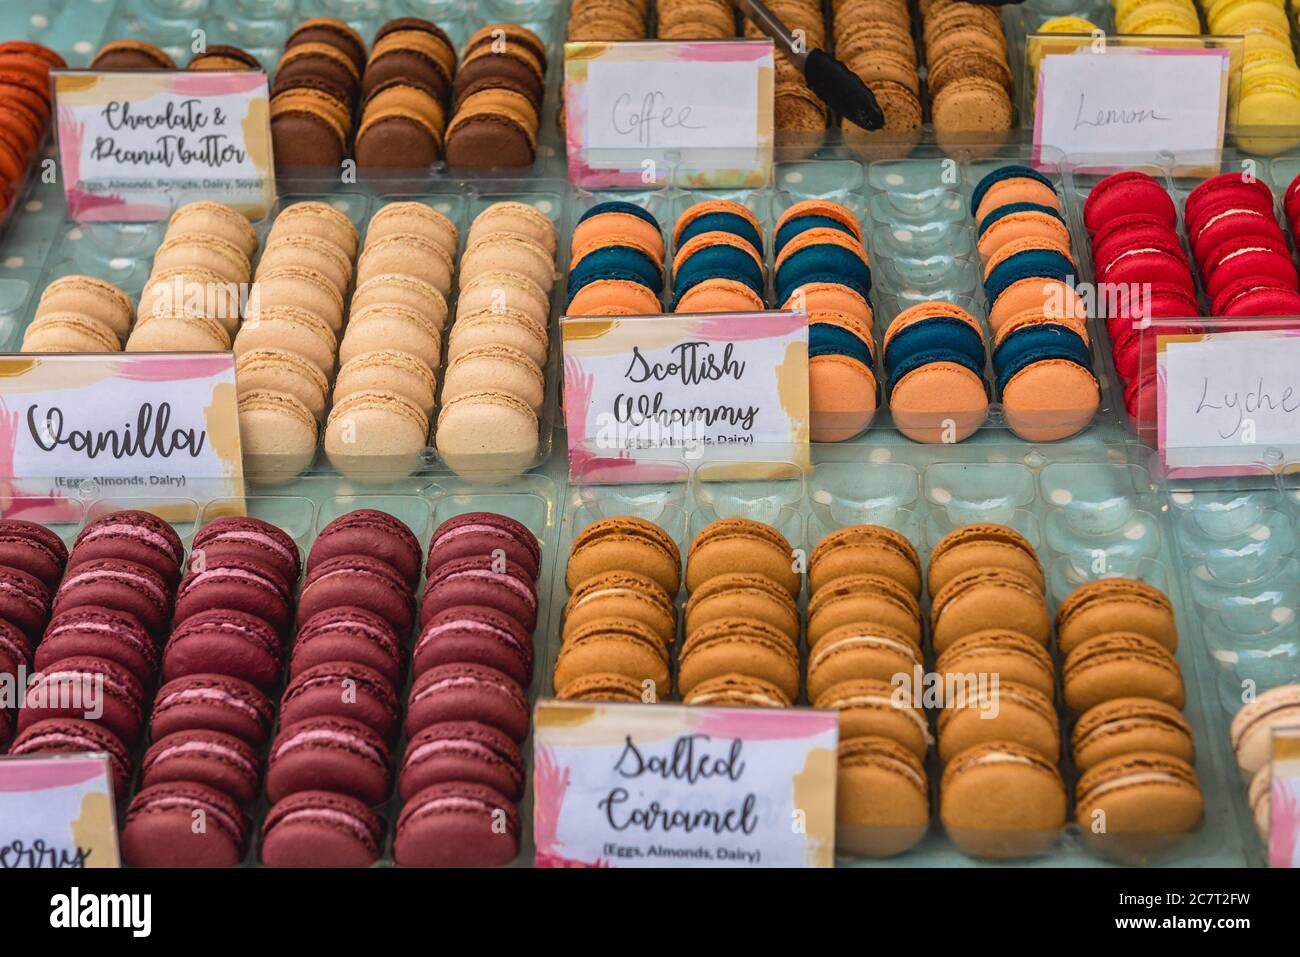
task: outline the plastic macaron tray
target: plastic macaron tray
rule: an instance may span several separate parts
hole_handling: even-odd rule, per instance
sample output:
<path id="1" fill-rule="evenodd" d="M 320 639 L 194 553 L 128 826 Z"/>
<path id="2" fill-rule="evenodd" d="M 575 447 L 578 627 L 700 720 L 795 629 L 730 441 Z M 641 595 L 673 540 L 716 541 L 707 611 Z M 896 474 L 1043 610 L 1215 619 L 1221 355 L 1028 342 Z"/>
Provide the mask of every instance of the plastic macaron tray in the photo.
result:
<path id="1" fill-rule="evenodd" d="M 48 13 L 0 12 L 0 34 L 44 43 L 84 67 L 107 40 L 147 40 L 184 62 L 196 24 L 211 43 L 238 46 L 272 69 L 296 24 L 310 17 L 343 17 L 367 40 L 398 16 L 431 16 L 458 50 L 486 22 L 521 24 L 541 39 L 547 58 L 533 163 L 504 173 L 452 172 L 440 160 L 410 176 L 378 176 L 343 185 L 287 170 L 273 212 L 255 223 L 249 277 L 256 276 L 281 213 L 300 203 L 323 203 L 348 222 L 355 242 L 339 320 L 356 317 L 352 285 L 383 209 L 413 202 L 446 218 L 459 243 L 448 261 L 445 326 L 431 334 L 439 392 L 449 363 L 474 222 L 501 203 L 528 207 L 515 217 L 554 237 L 554 286 L 543 290 L 535 443 L 514 454 L 447 452 L 437 433 L 446 398 L 392 421 L 427 423 L 423 438 L 341 468 L 326 425 L 329 408 L 312 409 L 311 439 L 291 456 L 270 451 L 250 466 L 246 513 L 284 531 L 304 565 L 323 529 L 360 508 L 399 518 L 419 543 L 420 567 L 406 585 L 416 614 L 435 574 L 434 531 L 459 516 L 490 514 L 518 522 L 536 538 L 531 666 L 511 677 L 531 707 L 554 696 L 571 590 L 565 571 L 574 542 L 597 522 L 629 515 L 658 525 L 685 559 L 698 532 L 721 518 L 761 521 L 805 555 L 840 530 L 865 524 L 890 529 L 911 542 L 924 580 L 935 545 L 968 524 L 1008 526 L 1033 548 L 1043 578 L 1042 599 L 1052 621 L 1078 587 L 1111 577 L 1148 583 L 1171 602 L 1179 638 L 1172 654 L 1186 694 L 1181 713 L 1196 743 L 1191 761 L 1204 809 L 1197 823 L 1157 850 L 1137 857 L 1099 853 L 1075 818 L 1076 757 L 1059 673 L 1047 691 L 1059 719 L 1059 772 L 1070 809 L 1044 847 L 997 863 L 1068 866 L 1262 866 L 1256 712 L 1242 707 L 1242 684 L 1293 691 L 1300 678 L 1300 480 L 1285 472 L 1239 481 L 1170 479 L 1152 449 L 1139 386 L 1151 373 L 1139 342 L 1117 370 L 1118 340 L 1097 315 L 1023 339 L 1013 286 L 1018 281 L 1095 282 L 1103 265 L 1085 205 L 1105 178 L 1095 157 L 1046 154 L 1037 174 L 1025 172 L 1035 153 L 1022 127 L 966 140 L 944 138 L 928 120 L 900 139 L 881 138 L 866 148 L 831 124 L 810 139 L 783 144 L 769 184 L 753 189 L 579 189 L 567 183 L 559 101 L 569 3 L 540 0 L 455 0 L 438 4 L 343 0 L 72 0 Z M 706 286 L 774 310 L 786 305 L 781 268 L 805 228 L 839 250 L 859 248 L 870 270 L 867 319 L 819 330 L 827 356 L 854 358 L 849 427 L 828 427 L 815 437 L 807 471 L 772 453 L 768 480 L 738 482 L 710 462 L 683 464 L 673 480 L 654 485 L 582 485 L 569 483 L 559 325 L 580 285 L 581 225 L 631 203 L 648 250 L 650 301 L 670 313 L 693 284 L 682 227 L 701 214 L 724 217 L 749 288 Z M 59 187 L 28 172 L 0 235 L 0 351 L 18 353 L 41 310 L 41 293 L 63 277 L 87 276 L 113 284 L 136 304 L 152 279 L 168 224 L 73 223 Z M 487 741 L 522 762 L 522 787 L 509 799 L 513 843 L 448 861 L 395 847 L 411 804 L 399 771 L 415 737 L 399 722 L 388 728 L 392 774 L 359 812 L 344 800 L 335 809 L 365 821 L 372 852 L 362 863 L 479 863 L 529 865 L 533 862 L 532 738 L 506 720 L 514 742 Z M 877 859 L 841 849 L 842 866 L 980 866 L 988 862 L 952 838 L 939 814 L 943 761 L 932 743 L 918 759 L 926 780 L 927 810 L 913 844 Z M 1249 169 L 1268 190 L 1286 256 L 1295 259 L 1285 191 L 1300 173 L 1300 155 L 1284 141 L 1259 137 L 1259 154 L 1225 149 L 1221 172 Z M 1004 11 L 1010 126 L 1024 125 L 1026 38 L 1051 14 L 1018 6 Z M 1140 166 L 1174 209 L 1173 241 L 1193 271 L 1200 257 L 1184 211 L 1198 183 L 1168 164 Z M 197 486 L 169 501 L 172 527 L 188 554 L 205 526 L 238 510 Z M 249 822 L 235 863 L 266 864 L 261 838 L 281 820 L 264 779 L 240 802 Z M 812 706 L 806 626 L 816 589 L 803 577 L 793 587 L 798 678 L 791 705 Z M 70 549 L 85 525 L 140 501 L 87 483 L 81 521 L 50 527 Z M 679 680 L 689 590 L 682 576 L 664 634 L 672 676 Z M 976 397 L 959 435 L 940 437 L 930 413 L 959 393 Z M 1217 298 L 1189 271 L 1192 323 L 1210 315 Z M 390 682 L 402 716 L 418 680 L 407 659 Z M 134 796 L 150 744 L 145 734 L 124 755 Z M 513 418 L 467 419 L 488 436 L 533 421 L 511 406 Z M 1109 2 L 1069 11 L 1108 29 L 1115 23 Z M 291 682 L 287 667 L 263 688 L 274 709 Z M 917 621 L 928 623 L 936 595 L 920 588 Z M 268 743 L 290 723 L 279 716 L 265 729 Z M 855 224 L 828 239 L 842 210 Z M 444 795 L 449 800 L 483 800 L 474 790 Z M 628 282 L 621 266 L 595 280 Z M 287 591 L 301 592 L 311 573 L 305 568 Z M 818 218 L 785 233 L 792 215 Z M 1067 658 L 1049 645 L 1057 673 Z M 925 625 L 926 664 L 936 664 Z"/>

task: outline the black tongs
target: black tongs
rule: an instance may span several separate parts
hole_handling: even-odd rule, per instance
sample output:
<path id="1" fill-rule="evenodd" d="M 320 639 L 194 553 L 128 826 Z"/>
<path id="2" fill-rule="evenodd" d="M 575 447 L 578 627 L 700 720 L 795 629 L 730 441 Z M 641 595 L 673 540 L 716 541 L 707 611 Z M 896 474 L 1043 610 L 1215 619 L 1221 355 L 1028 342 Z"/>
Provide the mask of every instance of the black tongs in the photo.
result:
<path id="1" fill-rule="evenodd" d="M 842 62 L 821 49 L 806 49 L 775 14 L 760 0 L 733 0 L 737 7 L 768 36 L 772 38 L 778 48 L 800 69 L 812 91 L 832 109 L 864 130 L 879 130 L 884 124 L 883 112 L 870 88 Z"/>

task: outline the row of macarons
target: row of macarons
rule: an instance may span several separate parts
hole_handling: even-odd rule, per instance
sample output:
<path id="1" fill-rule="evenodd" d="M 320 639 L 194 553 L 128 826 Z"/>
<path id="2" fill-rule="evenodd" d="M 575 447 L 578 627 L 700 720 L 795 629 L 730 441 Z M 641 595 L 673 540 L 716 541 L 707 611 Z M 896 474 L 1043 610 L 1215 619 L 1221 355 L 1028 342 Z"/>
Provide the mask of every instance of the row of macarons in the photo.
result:
<path id="1" fill-rule="evenodd" d="M 66 63 L 57 52 L 34 42 L 13 40 L 0 43 L 0 221 L 4 218 L 20 193 L 50 125 L 53 105 L 50 88 L 50 70 L 66 68 Z"/>

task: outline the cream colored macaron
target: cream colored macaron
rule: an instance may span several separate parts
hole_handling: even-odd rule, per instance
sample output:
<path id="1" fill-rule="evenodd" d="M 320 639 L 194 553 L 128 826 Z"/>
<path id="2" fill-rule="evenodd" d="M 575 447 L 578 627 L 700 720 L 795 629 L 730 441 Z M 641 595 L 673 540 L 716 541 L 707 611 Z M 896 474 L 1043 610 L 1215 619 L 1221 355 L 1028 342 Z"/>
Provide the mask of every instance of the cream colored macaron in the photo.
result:
<path id="1" fill-rule="evenodd" d="M 238 402 L 241 443 L 246 477 L 255 484 L 278 485 L 291 481 L 310 465 L 315 456 L 318 442 L 318 422 L 302 402 L 287 393 L 265 390 L 252 390 L 241 395 Z"/>
<path id="2" fill-rule="evenodd" d="M 368 484 L 390 483 L 410 475 L 420 466 L 421 452 L 427 447 L 429 421 L 420 408 L 401 395 L 388 390 L 367 390 L 353 393 L 336 402 L 329 415 L 325 436 L 325 450 L 332 464 L 349 479 Z"/>

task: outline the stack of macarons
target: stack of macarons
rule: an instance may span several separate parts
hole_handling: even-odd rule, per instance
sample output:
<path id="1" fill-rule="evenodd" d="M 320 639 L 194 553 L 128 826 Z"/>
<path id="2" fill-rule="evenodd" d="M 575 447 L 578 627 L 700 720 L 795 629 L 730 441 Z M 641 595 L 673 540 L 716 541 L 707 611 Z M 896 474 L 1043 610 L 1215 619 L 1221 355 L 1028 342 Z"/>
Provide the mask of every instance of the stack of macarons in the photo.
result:
<path id="1" fill-rule="evenodd" d="M 352 479 L 368 483 L 394 481 L 414 473 L 427 446 L 442 347 L 459 238 L 456 226 L 448 217 L 424 203 L 411 201 L 386 204 L 371 217 L 356 270 L 356 288 L 339 350 L 340 365 L 324 437 L 324 449 L 334 467 Z"/>
<path id="2" fill-rule="evenodd" d="M 888 325 L 881 348 L 888 375 L 885 393 L 895 427 L 905 436 L 921 443 L 951 444 L 968 438 L 986 421 L 988 405 L 988 391 L 985 379 L 985 334 L 982 325 L 968 311 L 950 302 L 923 302 L 906 308 Z"/>
<path id="3" fill-rule="evenodd" d="M 795 604 L 803 584 L 791 543 L 777 528 L 746 518 L 725 518 L 706 524 L 693 538 L 687 555 L 685 583 L 690 593 L 684 639 L 678 663 L 677 684 L 684 704 L 789 707 L 800 696 L 801 680 L 798 643 L 799 627 Z"/>
<path id="4" fill-rule="evenodd" d="M 242 291 L 247 287 L 252 273 L 251 261 L 260 245 L 258 233 L 246 216 L 236 209 L 215 201 L 196 201 L 180 207 L 172 214 L 153 260 L 151 273 L 143 288 L 135 322 L 124 348 L 129 352 L 224 351 L 230 349 L 241 320 Z"/>
<path id="5" fill-rule="evenodd" d="M 1129 416 L 1140 428 L 1155 424 L 1155 338 L 1148 330 L 1151 319 L 1190 318 L 1201 314 L 1195 282 L 1187 255 L 1176 231 L 1177 215 L 1173 201 L 1162 184 L 1145 172 L 1134 170 L 1109 175 L 1094 185 L 1083 205 L 1084 221 L 1090 235 L 1095 279 L 1108 305 L 1107 324 L 1116 371 L 1125 384 L 1124 403 Z"/>
<path id="6" fill-rule="evenodd" d="M 870 425 L 878 405 L 878 387 L 874 369 L 873 313 L 868 296 L 871 282 L 861 226 L 855 214 L 843 205 L 827 199 L 807 199 L 789 206 L 776 221 L 773 245 L 777 264 L 779 299 L 783 293 L 783 308 L 799 308 L 807 313 L 809 325 L 809 397 L 812 441 L 835 442 L 853 438 Z"/>
<path id="7" fill-rule="evenodd" d="M 651 0 L 573 0 L 570 6 L 567 24 L 567 41 L 628 41 L 647 39 L 647 14 Z"/>
<path id="8" fill-rule="evenodd" d="M 595 521 L 577 533 L 570 548 L 564 579 L 571 596 L 565 606 L 561 648 L 554 668 L 553 685 L 557 697 L 564 700 L 652 703 L 666 699 L 672 690 L 669 667 L 676 636 L 675 600 L 680 587 L 681 559 L 677 543 L 662 527 L 636 516 L 612 516 Z"/>
<path id="9" fill-rule="evenodd" d="M 881 857 L 903 852 L 921 839 L 929 825 L 929 791 L 925 763 L 931 738 L 928 721 L 920 705 L 899 699 L 893 682 L 897 674 L 909 675 L 922 666 L 920 609 L 921 567 L 915 548 L 904 535 L 882 526 L 860 525 L 833 530 L 816 544 L 809 558 L 807 692 L 812 706 L 839 711 L 840 741 L 837 799 L 837 847 L 852 855 Z"/>
<path id="10" fill-rule="evenodd" d="M 256 57 L 239 47 L 225 44 L 211 44 L 193 55 L 186 69 L 192 71 L 212 71 L 223 72 L 246 71 L 262 71 L 262 65 Z"/>
<path id="11" fill-rule="evenodd" d="M 775 51 L 774 124 L 778 154 L 785 161 L 807 158 L 824 143 L 829 116 L 827 106 L 810 88 L 801 70 L 779 48 Z M 802 38 L 805 49 L 825 49 L 827 45 L 827 29 L 820 0 L 773 0 L 769 7 L 795 35 Z M 743 34 L 746 38 L 759 39 L 766 36 L 755 22 L 745 18 Z"/>
<path id="12" fill-rule="evenodd" d="M 728 0 L 656 0 L 657 38 L 661 40 L 716 40 L 737 37 L 736 11 Z"/>
<path id="13" fill-rule="evenodd" d="M 1116 32 L 1122 34 L 1177 36 L 1194 36 L 1201 34 L 1201 26 L 1196 4 L 1191 0 L 1112 0 Z M 1211 32 L 1220 33 L 1211 23 Z M 1286 19 L 1284 13 L 1281 18 L 1284 28 Z M 1241 31 L 1229 30 L 1222 32 L 1236 33 Z"/>
<path id="14" fill-rule="evenodd" d="M 484 208 L 472 222 L 460 265 L 457 316 L 448 336 L 447 363 L 434 442 L 444 464 L 460 474 L 509 477 L 533 466 L 540 444 L 540 416 L 545 394 L 545 372 L 549 359 L 549 305 L 554 282 L 558 239 L 555 225 L 548 215 L 528 202 L 502 201 Z"/>
<path id="15" fill-rule="evenodd" d="M 931 121 L 941 142 L 947 134 L 969 135 L 1005 132 L 1011 128 L 1013 117 L 1012 99 L 1013 83 L 1007 56 L 1006 40 L 997 8 L 952 0 L 925 0 L 921 4 L 925 50 L 927 92 L 930 100 Z"/>
<path id="16" fill-rule="evenodd" d="M 144 726 L 148 694 L 160 664 L 157 643 L 170 621 L 173 595 L 185 553 L 179 536 L 167 522 L 148 512 L 127 510 L 105 514 L 85 525 L 75 540 L 51 608 L 47 598 L 42 604 L 48 623 L 34 657 L 37 674 L 27 687 L 27 700 L 18 720 L 21 733 L 10 753 L 31 754 L 83 750 L 76 742 L 95 739 L 109 755 L 113 781 L 118 795 L 124 797 L 132 769 L 131 753 Z M 40 611 L 46 583 L 59 580 L 52 573 L 60 553 L 56 550 L 42 562 L 33 557 L 32 574 L 17 578 L 9 571 L 6 591 L 11 600 L 27 596 L 31 615 Z M 52 538 L 39 542 L 45 551 L 55 548 Z M 32 582 L 40 586 L 41 594 L 32 594 Z"/>
<path id="17" fill-rule="evenodd" d="M 58 535 L 40 524 L 14 519 L 0 520 L 0 576 L 4 581 L 4 602 L 0 606 L 0 679 L 15 682 L 11 687 L 22 688 L 26 686 L 26 670 L 33 665 L 33 649 L 46 623 L 51 595 L 62 576 L 68 555 L 66 546 Z M 7 703 L 0 710 L 0 754 L 14 735 L 14 716 Z M 41 664 L 46 663 L 51 654 L 47 651 L 41 658 Z M 79 653 L 82 648 L 76 647 L 69 654 Z"/>
<path id="18" fill-rule="evenodd" d="M 44 140 L 50 122 L 52 109 L 49 74 L 51 69 L 67 67 L 59 54 L 39 44 L 23 41 L 8 41 L 0 44 L 0 113 L 5 119 L 0 131 L 0 222 L 4 219 L 21 189 L 31 164 Z"/>
<path id="19" fill-rule="evenodd" d="M 520 835 L 518 804 L 525 792 L 524 760 L 519 747 L 530 729 L 525 689 L 531 684 L 534 653 L 532 635 L 537 623 L 536 580 L 540 570 L 540 543 L 527 527 L 506 515 L 473 511 L 442 521 L 431 537 L 420 614 L 422 628 L 413 651 L 413 682 L 406 721 L 407 743 L 397 782 L 402 805 L 394 842 L 394 860 L 401 866 L 496 866 L 510 863 L 518 855 Z"/>
<path id="20" fill-rule="evenodd" d="M 1137 579 L 1107 578 L 1081 585 L 1062 602 L 1056 616 L 1057 646 L 1063 656 L 1062 687 L 1066 707 L 1077 716 L 1071 737 L 1074 764 L 1080 775 L 1075 787 L 1075 815 L 1082 832 L 1099 851 L 1125 850 L 1125 843 L 1135 839 L 1143 851 L 1173 836 L 1193 830 L 1201 820 L 1204 802 L 1195 769 L 1193 731 L 1181 712 L 1186 694 L 1174 653 L 1178 638 L 1172 603 L 1160 589 Z M 1103 815 L 1107 825 L 1101 833 L 1090 825 Z"/>
<path id="21" fill-rule="evenodd" d="M 766 272 L 762 224 L 747 206 L 733 200 L 715 199 L 694 203 L 679 216 L 674 227 L 672 259 L 674 311 L 681 313 L 737 312 L 759 311 L 765 308 Z"/>
<path id="22" fill-rule="evenodd" d="M 164 71 L 177 69 L 176 63 L 167 52 L 150 42 L 138 39 L 118 39 L 104 43 L 90 63 L 91 70 L 134 71 Z"/>
<path id="23" fill-rule="evenodd" d="M 343 317 L 343 298 L 351 284 L 357 241 L 356 229 L 346 215 L 326 202 L 312 201 L 290 205 L 279 213 L 272 225 L 257 269 L 254 293 L 246 307 L 245 320 L 234 339 L 244 461 L 254 482 L 276 484 L 292 480 L 315 459 L 320 424 L 334 372 Z"/>
<path id="24" fill-rule="evenodd" d="M 355 110 L 361 88 L 361 76 L 367 62 L 365 40 L 343 20 L 322 17 L 305 20 L 291 32 L 275 71 L 270 108 L 272 143 L 277 169 L 283 175 L 299 170 L 338 171 L 351 148 Z"/>
<path id="25" fill-rule="evenodd" d="M 21 352 L 119 352 L 132 324 L 134 312 L 130 297 L 114 284 L 90 275 L 67 275 L 54 280 L 44 290 L 31 323 L 24 332 Z"/>
<path id="26" fill-rule="evenodd" d="M 420 575 L 422 552 L 414 533 L 401 520 L 382 510 L 358 509 L 337 517 L 321 529 L 308 553 L 296 617 L 298 631 L 291 658 L 290 679 L 280 699 L 280 727 L 267 756 L 266 796 L 272 805 L 263 824 L 260 858 L 268 866 L 367 866 L 379 858 L 384 824 L 372 808 L 388 801 L 392 779 L 392 745 L 400 730 L 400 701 L 394 686 L 400 681 L 405 657 L 402 649 L 411 633 L 414 616 L 413 588 Z"/>
<path id="27" fill-rule="evenodd" d="M 1208 28 L 1205 32 L 1216 35 L 1241 35 L 1245 41 L 1246 62 L 1250 64 L 1253 54 L 1264 53 L 1271 54 L 1270 61 L 1295 67 L 1296 62 L 1291 42 L 1291 27 L 1284 2 L 1252 3 L 1235 0 L 1197 0 Z M 1151 32 L 1172 33 L 1177 31 L 1165 29 Z M 1195 34 L 1202 31 L 1194 29 L 1187 32 Z"/>
<path id="28" fill-rule="evenodd" d="M 1270 840 L 1271 816 L 1271 800 L 1274 732 L 1278 729 L 1300 726 L 1300 684 L 1291 683 L 1270 688 L 1242 706 L 1234 716 L 1229 729 L 1229 737 L 1242 779 L 1248 783 L 1247 798 L 1252 817 L 1261 840 L 1267 848 Z"/>
<path id="29" fill-rule="evenodd" d="M 1183 210 L 1184 227 L 1202 285 L 1211 303 L 1210 315 L 1227 317 L 1292 316 L 1300 313 L 1300 284 L 1289 248 L 1275 214 L 1273 191 L 1261 180 L 1238 173 L 1225 173 L 1205 179 L 1188 193 Z"/>
<path id="30" fill-rule="evenodd" d="M 566 290 L 568 299 L 565 315 L 572 316 L 649 315 L 662 313 L 660 297 L 664 288 L 664 267 L 665 245 L 660 224 L 652 212 L 637 203 L 614 200 L 596 203 L 581 214 L 572 234 L 570 267 Z"/>
<path id="31" fill-rule="evenodd" d="M 937 723 L 939 754 L 945 766 L 940 789 L 940 817 L 951 840 L 964 852 L 978 857 L 1005 858 L 1037 854 L 1056 841 L 1065 822 L 1066 791 L 1059 767 L 1059 719 L 1054 702 L 1053 668 L 1047 652 L 1051 630 L 1041 565 L 1032 544 L 1016 530 L 995 523 L 961 526 L 939 540 L 932 549 L 926 581 L 931 597 L 930 626 L 932 647 L 941 673 L 961 676 L 961 681 L 944 687 L 959 689 L 952 700 L 945 698 Z"/>
<path id="32" fill-rule="evenodd" d="M 457 57 L 453 44 L 444 31 L 435 24 L 417 17 L 404 17 L 389 21 L 377 30 L 361 80 L 362 105 L 354 150 L 358 170 L 426 170 L 443 159 L 448 110 Z"/>
<path id="33" fill-rule="evenodd" d="M 875 155 L 866 148 L 876 139 L 894 141 L 915 139 L 921 129 L 922 111 L 916 49 L 912 33 L 912 22 L 908 4 L 902 0 L 835 0 L 832 4 L 835 55 L 871 88 L 884 115 L 884 125 L 880 133 L 869 133 L 845 118 L 841 122 L 846 142 L 866 158 Z"/>
<path id="34" fill-rule="evenodd" d="M 547 66 L 546 44 L 534 32 L 513 23 L 493 23 L 478 29 L 466 42 L 453 85 L 452 116 L 446 133 L 446 161 L 450 167 L 460 169 L 505 168 L 518 169 L 532 166 L 536 157 Z"/>

